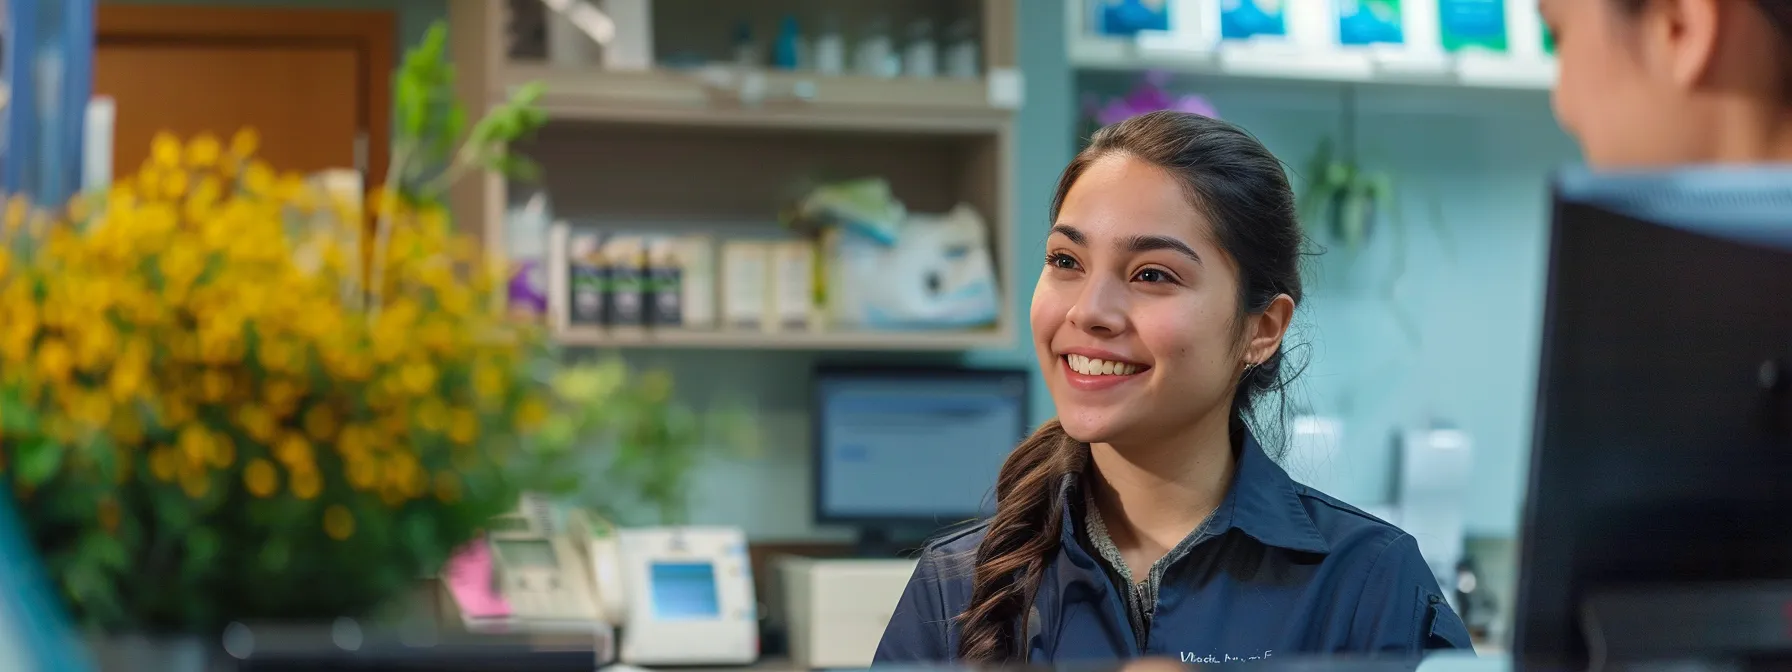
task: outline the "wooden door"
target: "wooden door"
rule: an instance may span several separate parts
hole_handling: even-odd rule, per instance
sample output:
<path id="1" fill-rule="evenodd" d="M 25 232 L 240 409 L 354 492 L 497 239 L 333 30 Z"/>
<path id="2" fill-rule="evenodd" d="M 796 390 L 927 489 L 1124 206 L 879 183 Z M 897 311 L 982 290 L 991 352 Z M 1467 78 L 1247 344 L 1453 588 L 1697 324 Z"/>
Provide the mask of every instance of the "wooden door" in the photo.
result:
<path id="1" fill-rule="evenodd" d="M 279 170 L 308 172 L 334 168 L 361 168 L 374 180 L 384 175 L 388 146 L 391 72 L 394 68 L 395 19 L 390 12 L 100 4 L 96 32 L 94 94 L 113 97 L 117 108 L 113 157 L 114 175 L 134 173 L 147 156 L 151 138 L 164 129 L 185 138 L 208 131 L 227 141 L 239 127 L 255 127 L 261 137 L 259 155 Z"/>

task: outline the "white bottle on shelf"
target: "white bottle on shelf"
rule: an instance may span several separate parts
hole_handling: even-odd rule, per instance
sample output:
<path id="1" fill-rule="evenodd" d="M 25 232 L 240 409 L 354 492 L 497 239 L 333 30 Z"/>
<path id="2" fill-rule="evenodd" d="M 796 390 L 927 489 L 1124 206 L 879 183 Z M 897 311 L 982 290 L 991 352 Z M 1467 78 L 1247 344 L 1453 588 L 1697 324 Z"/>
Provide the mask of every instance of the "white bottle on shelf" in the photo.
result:
<path id="1" fill-rule="evenodd" d="M 599 7 L 614 21 L 615 32 L 610 41 L 602 47 L 602 64 L 605 69 L 616 71 L 645 71 L 654 68 L 652 5 L 652 0 L 603 0 Z"/>
<path id="2" fill-rule="evenodd" d="M 938 47 L 934 38 L 932 23 L 925 19 L 918 19 L 910 25 L 906 52 L 903 60 L 904 72 L 907 76 L 921 78 L 932 78 L 938 76 Z"/>
<path id="3" fill-rule="evenodd" d="M 864 34 L 860 39 L 856 49 L 857 55 L 855 66 L 857 74 L 875 77 L 893 77 L 900 72 L 900 68 L 891 68 L 892 63 L 899 62 L 899 58 L 894 52 L 886 20 L 879 18 L 869 23 Z"/>
<path id="4" fill-rule="evenodd" d="M 974 23 L 967 19 L 959 19 L 949 29 L 947 37 L 949 44 L 946 50 L 945 69 L 948 76 L 956 78 L 977 78 L 980 74 L 980 46 Z"/>
<path id="5" fill-rule="evenodd" d="M 745 20 L 737 21 L 734 33 L 734 64 L 738 67 L 746 69 L 758 68 L 764 66 L 764 60 L 754 36 L 751 24 Z"/>
<path id="6" fill-rule="evenodd" d="M 549 9 L 546 13 L 546 44 L 549 63 L 555 67 L 575 69 L 589 67 L 599 60 L 600 46 L 574 22 L 559 12 Z"/>
<path id="7" fill-rule="evenodd" d="M 814 41 L 813 52 L 814 69 L 821 74 L 832 75 L 844 74 L 846 70 L 846 52 L 845 41 L 837 18 L 830 16 L 823 20 L 821 31 Z"/>

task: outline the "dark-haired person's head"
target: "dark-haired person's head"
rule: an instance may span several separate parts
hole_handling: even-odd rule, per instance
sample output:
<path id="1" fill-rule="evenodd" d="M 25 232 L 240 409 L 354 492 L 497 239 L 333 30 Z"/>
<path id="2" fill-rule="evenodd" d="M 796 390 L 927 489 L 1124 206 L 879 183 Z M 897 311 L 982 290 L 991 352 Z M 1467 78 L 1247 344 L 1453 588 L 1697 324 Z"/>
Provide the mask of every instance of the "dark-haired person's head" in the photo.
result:
<path id="1" fill-rule="evenodd" d="M 1062 519 L 1059 484 L 1088 464 L 1090 444 L 1102 444 L 1119 453 L 1188 449 L 1209 439 L 1240 441 L 1259 397 L 1286 384 L 1282 342 L 1302 293 L 1299 266 L 1303 243 L 1290 186 L 1279 160 L 1251 136 L 1228 123 L 1199 115 L 1165 111 L 1138 116 L 1100 130 L 1061 175 L 1051 209 L 1052 223 L 1030 317 L 1039 361 L 1059 417 L 1017 448 L 1003 467 L 996 486 L 997 510 L 978 549 L 973 598 L 961 618 L 960 658 L 969 661 L 1006 661 L 1017 655 L 1012 627 L 1029 603 L 1045 568 L 1058 549 Z"/>
<path id="2" fill-rule="evenodd" d="M 1792 160 L 1792 0 L 1541 0 L 1541 10 L 1557 41 L 1560 72 L 1554 98 L 1556 113 L 1565 128 L 1577 138 L 1589 163 L 1602 168 L 1644 167 L 1701 163 L 1745 163 Z"/>
<path id="3" fill-rule="evenodd" d="M 1079 442 L 1121 444 L 1155 443 L 1185 433 L 1192 423 L 1237 424 L 1257 393 L 1280 382 L 1280 344 L 1302 290 L 1297 266 L 1303 240 L 1282 163 L 1254 138 L 1228 123 L 1199 115 L 1162 112 L 1140 116 L 1101 130 L 1063 172 L 1054 200 L 1044 268 L 1034 294 L 1031 316 L 1037 354 L 1064 429 Z M 1137 372 L 1131 376 L 1112 376 L 1115 368 Z M 1049 375 L 1063 369 L 1079 375 Z"/>

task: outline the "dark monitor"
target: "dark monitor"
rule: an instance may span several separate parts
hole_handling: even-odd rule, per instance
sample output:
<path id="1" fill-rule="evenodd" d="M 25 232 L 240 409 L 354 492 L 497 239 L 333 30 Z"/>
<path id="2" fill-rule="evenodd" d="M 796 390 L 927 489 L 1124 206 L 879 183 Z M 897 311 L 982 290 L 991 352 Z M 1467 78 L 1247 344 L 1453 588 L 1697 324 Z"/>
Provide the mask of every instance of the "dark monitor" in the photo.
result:
<path id="1" fill-rule="evenodd" d="M 1020 370 L 823 368 L 814 373 L 813 405 L 815 462 L 815 517 L 818 523 L 853 525 L 874 535 L 919 530 L 922 536 L 941 527 L 987 516 L 993 512 L 993 489 L 1000 466 L 1014 447 L 1028 434 L 1029 374 Z"/>
<path id="2" fill-rule="evenodd" d="M 0 482 L 0 670 L 41 670 L 47 672 L 87 672 L 95 667 L 75 625 L 70 618 L 57 587 L 43 565 L 22 518 L 17 514 L 15 494 L 9 485 Z"/>
<path id="3" fill-rule="evenodd" d="M 1514 651 L 1516 663 L 1537 669 L 1596 669 L 1628 662 L 1702 659 L 1783 665 L 1792 649 L 1792 335 L 1792 167 L 1761 169 L 1712 168 L 1629 175 L 1562 174 L 1555 183 L 1534 449 L 1522 531 Z"/>

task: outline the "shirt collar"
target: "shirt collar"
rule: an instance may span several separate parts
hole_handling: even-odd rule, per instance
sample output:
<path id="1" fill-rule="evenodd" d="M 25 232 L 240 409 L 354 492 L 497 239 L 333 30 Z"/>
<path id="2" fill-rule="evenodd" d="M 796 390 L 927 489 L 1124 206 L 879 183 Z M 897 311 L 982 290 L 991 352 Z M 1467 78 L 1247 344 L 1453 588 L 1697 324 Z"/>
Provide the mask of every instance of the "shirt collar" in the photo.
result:
<path id="1" fill-rule="evenodd" d="M 1208 526 L 1208 532 L 1215 537 L 1236 529 L 1266 545 L 1293 551 L 1324 554 L 1331 550 L 1299 498 L 1302 487 L 1265 453 L 1254 437 L 1247 432 L 1240 448 L 1233 481 L 1228 493 Z M 1069 474 L 1060 485 L 1061 504 L 1064 508 L 1062 532 L 1066 544 L 1072 544 L 1076 538 L 1076 517 L 1081 508 L 1081 474 Z"/>

